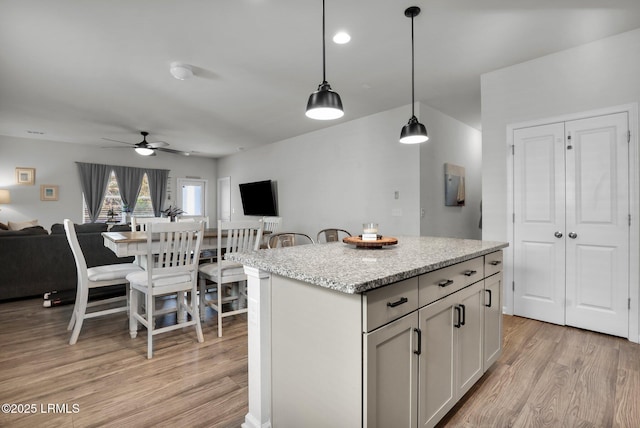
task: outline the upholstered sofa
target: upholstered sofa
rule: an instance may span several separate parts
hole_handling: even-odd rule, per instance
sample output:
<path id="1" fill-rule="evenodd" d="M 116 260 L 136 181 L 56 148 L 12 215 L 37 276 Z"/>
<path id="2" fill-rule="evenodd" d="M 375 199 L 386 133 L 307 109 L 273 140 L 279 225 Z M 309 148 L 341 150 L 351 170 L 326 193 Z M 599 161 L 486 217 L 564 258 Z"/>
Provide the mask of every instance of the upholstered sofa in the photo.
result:
<path id="1" fill-rule="evenodd" d="M 51 233 L 39 226 L 31 227 L 20 230 L 0 230 L 0 260 L 2 264 L 0 275 L 0 301 L 10 299 L 41 296 L 46 292 L 55 291 L 76 290 L 76 265 L 62 224 L 54 224 L 51 229 Z M 76 225 L 77 236 L 85 257 L 88 267 L 110 264 L 131 262 L 134 258 L 119 258 L 110 250 L 104 247 L 102 233 L 107 230 L 107 224 L 92 224 Z M 121 229 L 129 230 L 128 226 L 117 226 Z"/>

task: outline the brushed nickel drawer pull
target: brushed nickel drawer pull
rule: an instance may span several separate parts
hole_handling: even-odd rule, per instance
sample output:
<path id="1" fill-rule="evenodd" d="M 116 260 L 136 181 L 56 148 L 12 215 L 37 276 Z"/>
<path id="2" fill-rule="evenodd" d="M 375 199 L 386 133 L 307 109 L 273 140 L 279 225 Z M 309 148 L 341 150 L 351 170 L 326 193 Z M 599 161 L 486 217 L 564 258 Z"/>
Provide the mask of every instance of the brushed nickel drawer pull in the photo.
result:
<path id="1" fill-rule="evenodd" d="M 398 301 L 394 302 L 387 302 L 387 306 L 392 308 L 396 307 L 400 305 L 408 302 L 408 299 L 405 297 L 401 297 Z"/>
<path id="2" fill-rule="evenodd" d="M 478 272 L 475 270 L 468 270 L 464 272 L 464 275 L 468 277 L 469 277 L 476 274 Z"/>
<path id="3" fill-rule="evenodd" d="M 450 280 L 444 280 L 439 282 L 438 285 L 441 287 L 445 287 L 454 283 L 454 281 L 449 279 Z"/>

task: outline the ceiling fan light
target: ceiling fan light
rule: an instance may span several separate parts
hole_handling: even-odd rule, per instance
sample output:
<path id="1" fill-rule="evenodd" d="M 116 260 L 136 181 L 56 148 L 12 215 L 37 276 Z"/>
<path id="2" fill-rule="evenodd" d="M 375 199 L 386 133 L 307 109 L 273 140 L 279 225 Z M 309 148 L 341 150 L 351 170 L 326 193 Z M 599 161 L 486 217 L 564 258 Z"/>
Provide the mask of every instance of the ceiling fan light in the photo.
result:
<path id="1" fill-rule="evenodd" d="M 149 156 L 153 154 L 154 152 L 154 150 L 150 148 L 144 147 L 136 147 L 135 150 L 137 153 L 143 156 Z"/>
<path id="2" fill-rule="evenodd" d="M 325 81 L 319 85 L 318 90 L 312 93 L 309 98 L 307 105 L 306 114 L 307 117 L 318 120 L 331 120 L 341 118 L 344 114 L 342 103 L 339 94 L 331 90 L 330 85 Z"/>
<path id="3" fill-rule="evenodd" d="M 422 143 L 428 141 L 428 136 L 426 128 L 423 124 L 419 122 L 415 116 L 412 116 L 407 124 L 402 128 L 399 142 L 403 144 L 415 144 Z"/>

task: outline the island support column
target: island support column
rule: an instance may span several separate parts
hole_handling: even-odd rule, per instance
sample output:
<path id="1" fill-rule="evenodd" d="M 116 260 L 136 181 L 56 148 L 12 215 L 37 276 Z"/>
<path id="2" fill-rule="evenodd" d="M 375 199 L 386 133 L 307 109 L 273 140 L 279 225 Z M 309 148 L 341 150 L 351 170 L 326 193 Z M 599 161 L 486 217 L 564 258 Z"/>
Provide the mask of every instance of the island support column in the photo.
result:
<path id="1" fill-rule="evenodd" d="M 247 289 L 248 297 L 248 320 L 247 324 L 248 332 L 248 401 L 249 411 L 242 426 L 244 428 L 271 428 L 271 422 L 271 339 L 271 315 L 270 311 L 271 277 L 269 273 L 252 267 L 244 266 L 244 270 L 248 278 Z"/>

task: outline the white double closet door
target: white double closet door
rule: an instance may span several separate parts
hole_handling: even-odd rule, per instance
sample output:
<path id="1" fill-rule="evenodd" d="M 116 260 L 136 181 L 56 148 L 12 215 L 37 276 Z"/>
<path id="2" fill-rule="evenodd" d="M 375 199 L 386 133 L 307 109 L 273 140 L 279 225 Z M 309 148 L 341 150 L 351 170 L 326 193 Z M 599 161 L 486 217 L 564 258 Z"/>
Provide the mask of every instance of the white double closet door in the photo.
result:
<path id="1" fill-rule="evenodd" d="M 514 130 L 514 196 L 514 314 L 562 325 L 567 325 L 624 337 L 629 336 L 629 244 L 630 232 L 628 112 Z"/>

